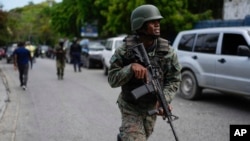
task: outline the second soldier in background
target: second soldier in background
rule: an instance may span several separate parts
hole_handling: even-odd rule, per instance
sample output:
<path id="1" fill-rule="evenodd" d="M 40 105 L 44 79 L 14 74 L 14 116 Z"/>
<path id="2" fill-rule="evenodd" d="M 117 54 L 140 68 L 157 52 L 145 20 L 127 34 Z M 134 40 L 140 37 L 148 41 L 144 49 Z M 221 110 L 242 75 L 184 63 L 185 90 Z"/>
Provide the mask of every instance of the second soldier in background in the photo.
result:
<path id="1" fill-rule="evenodd" d="M 55 49 L 56 59 L 56 64 L 57 72 L 58 80 L 62 80 L 64 76 L 64 71 L 66 59 L 66 51 L 64 49 L 64 40 L 62 39 L 60 39 L 58 44 Z"/>

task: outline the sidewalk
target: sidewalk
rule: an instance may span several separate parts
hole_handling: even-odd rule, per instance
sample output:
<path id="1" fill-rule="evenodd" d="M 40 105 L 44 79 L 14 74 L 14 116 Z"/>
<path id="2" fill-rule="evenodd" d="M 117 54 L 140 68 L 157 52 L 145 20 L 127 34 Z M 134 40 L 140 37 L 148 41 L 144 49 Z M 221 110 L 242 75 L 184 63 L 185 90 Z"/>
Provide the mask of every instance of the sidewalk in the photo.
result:
<path id="1" fill-rule="evenodd" d="M 4 74 L 1 69 L 0 67 L 0 121 L 2 117 L 6 107 L 6 105 L 9 100 L 8 94 L 9 92 L 8 83 Z"/>

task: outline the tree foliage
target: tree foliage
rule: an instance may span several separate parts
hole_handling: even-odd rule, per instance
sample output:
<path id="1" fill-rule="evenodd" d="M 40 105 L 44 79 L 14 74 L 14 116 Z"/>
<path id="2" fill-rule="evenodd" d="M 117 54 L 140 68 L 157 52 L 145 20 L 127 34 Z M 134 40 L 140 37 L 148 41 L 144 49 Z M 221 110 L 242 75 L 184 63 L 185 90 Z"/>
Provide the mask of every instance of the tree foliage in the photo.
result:
<path id="1" fill-rule="evenodd" d="M 101 14 L 106 18 L 106 22 L 103 27 L 103 30 L 106 34 L 111 35 L 115 35 L 121 33 L 129 33 L 130 31 L 130 15 L 133 10 L 134 9 L 140 5 L 145 4 L 152 4 L 159 8 L 160 11 L 164 18 L 161 22 L 163 36 L 167 37 L 176 33 L 182 30 L 189 29 L 191 29 L 194 23 L 199 20 L 211 18 L 211 10 L 208 10 L 201 13 L 193 14 L 188 10 L 188 0 L 160 0 L 156 1 L 146 0 L 136 0 L 132 1 L 122 0 L 96 0 L 95 3 L 98 7 L 99 5 L 108 6 L 105 8 L 101 9 Z M 104 5 L 105 2 L 109 4 Z"/>
<path id="2" fill-rule="evenodd" d="M 5 41 L 6 41 L 9 35 L 9 33 L 7 29 L 7 13 L 1 10 L 0 11 L 0 46 L 4 45 Z"/>
<path id="3" fill-rule="evenodd" d="M 172 40 L 179 31 L 192 28 L 194 23 L 200 20 L 209 19 L 218 14 L 220 10 L 215 11 L 212 6 L 216 5 L 217 10 L 221 6 L 222 8 L 222 3 L 220 2 L 215 3 L 208 0 L 201 1 L 195 0 L 159 0 L 155 1 L 149 0 L 132 0 L 134 1 L 123 0 L 64 0 L 60 3 L 55 3 L 55 0 L 46 0 L 48 1 L 38 4 L 30 4 L 21 8 L 14 9 L 8 12 L 8 26 L 12 33 L 12 37 L 16 39 L 34 40 L 35 42 L 42 43 L 51 43 L 58 38 L 65 37 L 80 37 L 81 27 L 87 24 L 92 24 L 97 25 L 99 33 L 99 37 L 104 38 L 121 34 L 131 34 L 130 17 L 132 11 L 138 6 L 144 4 L 152 4 L 158 7 L 164 19 L 161 20 L 162 36 Z M 51 8 L 49 4 L 52 1 L 53 5 Z M 5 30 L 8 28 L 5 25 Z"/>

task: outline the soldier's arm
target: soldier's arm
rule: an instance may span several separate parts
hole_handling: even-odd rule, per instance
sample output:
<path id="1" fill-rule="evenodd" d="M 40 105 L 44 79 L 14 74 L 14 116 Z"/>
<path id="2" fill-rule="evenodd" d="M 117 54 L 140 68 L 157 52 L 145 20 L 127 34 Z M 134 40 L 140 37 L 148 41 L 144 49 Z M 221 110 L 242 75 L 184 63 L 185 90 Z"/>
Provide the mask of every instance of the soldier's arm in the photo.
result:
<path id="1" fill-rule="evenodd" d="M 114 54 L 111 58 L 110 61 L 111 65 L 108 74 L 108 81 L 111 87 L 117 87 L 121 86 L 125 84 L 130 80 L 133 75 L 133 73 L 131 69 L 131 65 L 123 66 L 123 62 L 122 58 L 124 54 L 125 50 L 125 47 L 121 47 L 116 50 Z"/>
<path id="2" fill-rule="evenodd" d="M 170 68 L 168 72 L 164 72 L 164 86 L 163 91 L 167 101 L 170 103 L 175 96 L 179 87 L 179 86 L 181 79 L 181 66 L 178 61 L 177 54 L 173 51 L 175 50 L 170 50 L 169 54 L 167 55 L 169 56 L 171 61 Z"/>

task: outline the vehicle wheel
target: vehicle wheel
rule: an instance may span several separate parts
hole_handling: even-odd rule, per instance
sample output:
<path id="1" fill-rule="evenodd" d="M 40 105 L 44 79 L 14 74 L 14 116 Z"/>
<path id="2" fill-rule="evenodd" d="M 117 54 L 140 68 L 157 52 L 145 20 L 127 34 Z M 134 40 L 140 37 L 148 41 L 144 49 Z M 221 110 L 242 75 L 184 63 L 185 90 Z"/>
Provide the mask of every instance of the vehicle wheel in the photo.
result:
<path id="1" fill-rule="evenodd" d="M 202 88 L 199 87 L 196 79 L 193 73 L 189 71 L 184 71 L 182 74 L 182 81 L 180 85 L 180 93 L 181 97 L 185 98 L 186 99 L 192 100 L 199 99 L 201 96 L 202 92 Z"/>
<path id="2" fill-rule="evenodd" d="M 88 58 L 86 58 L 86 68 L 90 69 L 91 67 L 92 69 L 92 63 L 90 59 Z"/>
<path id="3" fill-rule="evenodd" d="M 106 65 L 104 63 L 103 65 L 104 75 L 107 76 L 108 74 L 108 69 Z"/>

